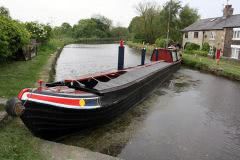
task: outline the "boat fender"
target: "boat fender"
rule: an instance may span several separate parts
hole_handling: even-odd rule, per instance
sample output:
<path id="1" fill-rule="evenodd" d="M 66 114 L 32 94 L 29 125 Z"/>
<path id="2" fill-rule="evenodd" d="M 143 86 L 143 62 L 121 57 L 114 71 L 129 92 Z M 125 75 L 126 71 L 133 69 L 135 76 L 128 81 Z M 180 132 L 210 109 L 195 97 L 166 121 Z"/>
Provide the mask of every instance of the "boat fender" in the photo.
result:
<path id="1" fill-rule="evenodd" d="M 8 114 L 9 115 L 13 117 L 16 117 L 21 116 L 24 111 L 25 107 L 23 106 L 21 101 L 16 97 L 9 99 L 6 104 L 5 109 Z"/>

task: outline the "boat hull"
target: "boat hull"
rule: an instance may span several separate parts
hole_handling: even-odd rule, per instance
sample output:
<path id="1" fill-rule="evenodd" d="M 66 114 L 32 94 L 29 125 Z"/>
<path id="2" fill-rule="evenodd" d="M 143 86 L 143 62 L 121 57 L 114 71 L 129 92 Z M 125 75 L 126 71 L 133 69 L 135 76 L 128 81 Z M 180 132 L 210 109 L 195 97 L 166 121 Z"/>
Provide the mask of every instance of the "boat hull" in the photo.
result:
<path id="1" fill-rule="evenodd" d="M 22 120 L 32 133 L 36 136 L 46 139 L 53 139 L 70 134 L 82 131 L 86 129 L 94 127 L 111 121 L 119 115 L 123 113 L 136 104 L 140 102 L 145 98 L 156 88 L 165 82 L 175 71 L 179 69 L 181 61 L 169 65 L 169 67 L 163 69 L 156 72 L 150 76 L 144 78 L 139 82 L 130 87 L 123 90 L 117 90 L 111 93 L 106 93 L 104 96 L 100 97 L 102 106 L 100 108 L 88 109 L 75 109 L 59 107 L 32 101 L 27 101 L 24 106 L 25 106 L 25 110 L 21 117 Z M 111 97 L 113 96 L 118 98 L 117 100 Z M 110 103 L 112 99 L 114 99 L 114 103 Z"/>

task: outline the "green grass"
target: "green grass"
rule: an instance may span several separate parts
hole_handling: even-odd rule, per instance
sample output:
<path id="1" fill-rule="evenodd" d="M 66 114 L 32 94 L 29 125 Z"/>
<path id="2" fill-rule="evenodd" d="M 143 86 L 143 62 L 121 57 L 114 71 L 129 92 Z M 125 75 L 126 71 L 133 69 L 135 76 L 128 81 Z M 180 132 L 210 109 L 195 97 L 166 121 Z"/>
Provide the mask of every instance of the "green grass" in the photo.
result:
<path id="1" fill-rule="evenodd" d="M 205 71 L 210 72 L 216 75 L 222 76 L 231 79 L 236 80 L 240 80 L 240 63 L 238 63 L 222 59 L 221 58 L 220 63 L 221 64 L 217 65 L 215 60 L 207 57 L 198 56 L 186 54 L 184 54 L 183 57 L 183 61 L 184 65 L 189 67 Z"/>
<path id="2" fill-rule="evenodd" d="M 5 106 L 0 104 L 0 112 L 5 110 L 4 107 Z"/>
<path id="3" fill-rule="evenodd" d="M 138 50 L 140 50 L 145 47 L 147 51 L 147 54 L 151 54 L 152 52 L 156 47 L 157 46 L 151 45 L 144 45 L 139 43 L 135 43 L 131 41 L 127 41 L 126 43 L 129 47 L 134 48 Z"/>
<path id="4" fill-rule="evenodd" d="M 39 74 L 42 68 L 47 61 L 50 54 L 54 53 L 58 47 L 62 47 L 64 45 L 64 41 L 62 40 L 51 39 L 48 43 L 41 45 L 38 52 L 38 55 L 31 60 L 27 61 L 13 61 L 0 64 L 0 97 L 4 97 L 8 98 L 14 96 L 16 96 L 19 91 L 24 88 L 30 87 L 34 87 L 33 86 L 38 79 L 39 78 Z"/>
<path id="5" fill-rule="evenodd" d="M 6 125 L 6 124 L 0 128 L 0 159 L 9 160 L 39 160 L 43 159 L 43 157 L 40 153 L 39 151 L 39 147 L 40 143 L 38 139 L 33 137 L 31 133 L 20 123 L 19 119 L 15 119 L 11 121 Z"/>
<path id="6" fill-rule="evenodd" d="M 200 70 L 204 71 L 209 72 L 216 75 L 221 76 L 234 80 L 240 81 L 240 62 L 228 60 L 226 59 L 221 59 L 219 65 L 217 65 L 215 60 L 207 57 L 203 54 L 205 56 L 198 55 L 194 55 L 194 53 L 190 53 L 186 54 L 183 54 L 183 63 L 185 66 Z M 143 45 L 139 43 L 135 43 L 130 41 L 127 41 L 127 45 L 132 48 L 139 49 L 139 50 L 146 46 L 147 50 L 147 53 L 150 53 L 150 55 L 155 47 L 155 45 L 147 45 L 143 46 Z"/>
<path id="7" fill-rule="evenodd" d="M 57 48 L 61 47 L 65 44 L 69 43 L 73 40 L 69 39 L 65 40 L 66 39 L 52 39 L 47 43 L 41 45 L 39 49 L 38 55 L 31 60 L 27 61 L 13 61 L 0 64 L 0 97 L 4 97 L 8 98 L 12 96 L 16 96 L 21 89 L 29 87 L 33 87 L 35 83 L 38 79 L 43 67 L 46 63 L 49 56 L 55 52 Z M 42 154 L 41 156 L 39 150 L 40 146 L 38 138 L 34 138 L 30 131 L 21 123 L 19 119 L 15 119 L 10 121 L 5 124 L 1 125 L 0 132 L 0 159 L 13 160 L 15 159 L 20 160 L 35 160 L 44 159 Z M 3 106 L 0 106 L 0 111 L 3 110 Z"/>

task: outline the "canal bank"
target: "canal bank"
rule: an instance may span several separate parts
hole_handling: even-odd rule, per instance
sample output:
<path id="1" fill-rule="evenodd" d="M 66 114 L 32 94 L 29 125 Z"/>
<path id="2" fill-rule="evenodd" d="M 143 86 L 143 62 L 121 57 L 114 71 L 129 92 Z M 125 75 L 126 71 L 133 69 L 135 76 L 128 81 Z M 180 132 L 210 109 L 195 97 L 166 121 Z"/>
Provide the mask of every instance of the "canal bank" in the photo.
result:
<path id="1" fill-rule="evenodd" d="M 100 127 L 85 133 L 66 138 L 58 141 L 64 144 L 87 148 L 92 151 L 88 153 L 94 155 L 93 151 L 114 156 L 125 159 L 233 159 L 239 160 L 240 146 L 238 142 L 239 136 L 239 99 L 239 84 L 222 78 L 187 69 L 182 69 L 162 88 L 156 89 L 150 97 L 122 116 L 112 123 Z M 68 151 L 65 147 L 70 146 L 60 145 L 61 149 L 56 147 L 55 143 L 50 144 L 50 148 L 33 136 L 19 120 L 16 119 L 0 130 L 1 145 L 0 146 L 1 151 L 0 156 L 6 159 L 47 159 L 43 156 L 70 159 L 68 156 L 71 151 L 77 149 L 76 157 L 83 155 L 80 149 L 70 147 Z M 116 67 L 115 59 L 117 60 L 117 45 L 91 45 L 69 46 L 63 51 L 58 60 L 56 70 L 56 79 L 61 79 L 66 76 L 86 74 L 84 72 L 94 72 L 98 69 L 103 70 Z M 140 64 L 140 58 L 138 52 L 126 46 L 126 53 L 126 65 L 128 66 Z M 46 154 L 46 150 L 42 152 L 42 147 L 46 149 L 54 155 Z M 97 57 L 101 56 L 101 62 Z M 224 85 L 224 89 L 218 87 Z M 5 142 L 6 138 L 9 143 Z"/>
<path id="2" fill-rule="evenodd" d="M 113 122 L 80 134 L 72 135 L 58 141 L 64 144 L 82 147 L 97 152 L 125 159 L 144 159 L 148 160 L 183 159 L 189 160 L 196 159 L 218 159 L 222 160 L 226 159 L 239 160 L 240 156 L 239 132 L 239 120 L 240 109 L 239 111 L 240 83 L 233 81 L 227 79 L 193 70 L 182 67 L 172 78 L 161 87 L 156 89 L 150 96 L 141 103 L 117 118 Z M 61 80 L 65 77 L 74 78 L 73 75 L 81 75 L 98 71 L 116 68 L 117 58 L 117 44 L 110 45 L 69 45 L 63 51 L 58 60 L 56 68 L 56 79 Z M 125 66 L 137 66 L 141 61 L 141 55 L 139 51 L 131 48 L 125 45 Z M 101 62 L 97 57 L 101 57 Z"/>
<path id="3" fill-rule="evenodd" d="M 43 44 L 39 47 L 38 54 L 36 57 L 31 60 L 27 61 L 9 61 L 1 64 L 0 87 L 0 102 L 3 109 L 3 104 L 5 104 L 7 99 L 13 96 L 16 96 L 21 89 L 28 87 L 34 87 L 34 86 L 39 78 L 43 78 L 44 80 L 48 80 L 49 74 L 51 70 L 51 65 L 56 57 L 58 48 L 63 46 L 66 42 L 65 40 L 51 39 L 49 41 Z M 8 116 L 4 110 L 2 110 L 1 113 L 1 118 L 5 121 L 1 121 L 0 138 L 0 157 L 4 159 L 45 159 L 41 153 L 39 153 L 40 147 L 40 141 L 33 136 L 25 127 L 22 123 L 19 118 L 12 119 Z"/>
<path id="4" fill-rule="evenodd" d="M 30 61 L 22 61 L 12 62 L 1 64 L 1 71 L 0 82 L 2 82 L 0 86 L 1 90 L 0 95 L 0 119 L 1 123 L 0 136 L 0 157 L 4 159 L 21 159 L 25 160 L 36 159 L 42 160 L 43 159 L 49 159 L 53 160 L 68 159 L 116 159 L 116 158 L 98 153 L 85 149 L 77 147 L 69 146 L 48 141 L 42 140 L 33 136 L 29 131 L 23 124 L 19 118 L 14 118 L 8 117 L 7 113 L 4 110 L 4 105 L 7 99 L 12 96 L 16 96 L 19 91 L 23 88 L 35 86 L 39 84 L 36 83 L 37 79 L 41 79 L 46 82 L 54 80 L 55 72 L 55 65 L 64 45 L 69 43 L 72 41 L 59 40 L 55 39 L 51 39 L 48 43 L 42 45 L 39 49 L 38 56 Z M 17 81 L 12 86 L 13 81 Z M 4 87 L 9 89 L 4 91 Z M 2 86 L 4 82 L 5 86 Z"/>
<path id="5" fill-rule="evenodd" d="M 234 62 L 229 60 L 223 59 L 220 60 L 220 64 L 218 65 L 217 65 L 215 60 L 210 58 L 197 55 L 193 55 L 185 54 L 183 52 L 183 65 L 190 68 L 199 70 L 205 72 L 210 73 L 215 75 L 220 76 L 233 80 L 240 81 L 240 62 Z M 152 45 L 143 45 L 139 43 L 134 43 L 130 41 L 127 42 L 127 43 L 129 47 L 131 47 L 140 50 L 145 46 L 148 52 L 147 53 L 151 54 L 153 50 L 156 46 Z"/>

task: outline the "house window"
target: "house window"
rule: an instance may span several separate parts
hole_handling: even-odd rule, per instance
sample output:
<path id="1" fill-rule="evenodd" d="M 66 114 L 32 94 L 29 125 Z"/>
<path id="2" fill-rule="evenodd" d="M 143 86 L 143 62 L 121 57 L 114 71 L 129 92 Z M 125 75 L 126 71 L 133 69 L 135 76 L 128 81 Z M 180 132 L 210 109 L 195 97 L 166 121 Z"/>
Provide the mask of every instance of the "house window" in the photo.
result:
<path id="1" fill-rule="evenodd" d="M 240 45 L 231 45 L 232 50 L 231 57 L 231 58 L 238 59 L 239 59 L 240 51 Z"/>
<path id="2" fill-rule="evenodd" d="M 211 31 L 213 32 L 210 32 L 210 38 L 211 40 L 215 40 L 215 32 Z"/>
<path id="3" fill-rule="evenodd" d="M 198 32 L 194 32 L 194 38 L 198 38 Z"/>
<path id="4" fill-rule="evenodd" d="M 185 38 L 188 38 L 188 32 L 185 33 Z"/>
<path id="5" fill-rule="evenodd" d="M 233 40 L 240 40 L 240 28 L 233 28 Z"/>

